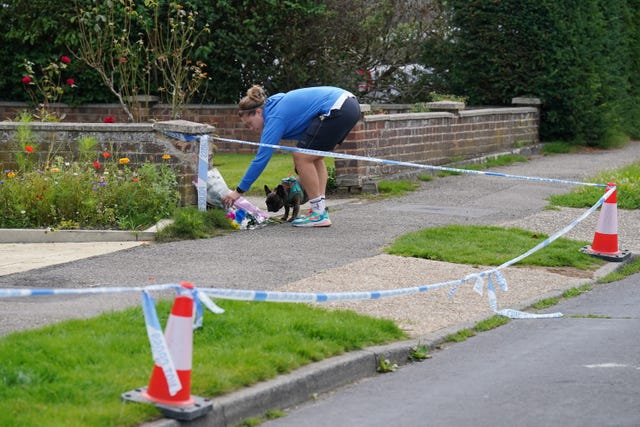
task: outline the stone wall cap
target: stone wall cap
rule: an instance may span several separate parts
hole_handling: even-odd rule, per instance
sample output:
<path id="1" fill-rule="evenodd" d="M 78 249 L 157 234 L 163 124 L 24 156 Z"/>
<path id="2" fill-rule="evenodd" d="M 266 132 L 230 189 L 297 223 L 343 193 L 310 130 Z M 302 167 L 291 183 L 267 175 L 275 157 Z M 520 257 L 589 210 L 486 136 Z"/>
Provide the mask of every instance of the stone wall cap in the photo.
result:
<path id="1" fill-rule="evenodd" d="M 194 122 L 183 120 L 170 120 L 168 121 L 163 121 L 154 123 L 153 128 L 158 131 L 165 132 L 175 132 L 184 134 L 197 135 L 210 134 L 215 131 L 215 127 L 210 125 Z"/>
<path id="2" fill-rule="evenodd" d="M 34 121 L 28 123 L 28 127 L 32 130 L 37 131 L 82 131 L 105 132 L 119 132 L 124 130 L 129 131 L 144 132 L 148 132 L 153 129 L 152 123 L 108 123 L 86 122 L 42 122 Z M 0 121 L 0 129 L 16 129 L 25 125 L 25 123 L 17 121 Z"/>
<path id="3" fill-rule="evenodd" d="M 424 107 L 434 110 L 457 111 L 465 109 L 465 104 L 464 102 L 448 100 L 443 100 L 439 101 L 429 102 L 424 103 Z"/>
<path id="4" fill-rule="evenodd" d="M 512 104 L 523 105 L 541 105 L 541 101 L 539 98 L 529 97 L 516 97 L 512 98 Z"/>

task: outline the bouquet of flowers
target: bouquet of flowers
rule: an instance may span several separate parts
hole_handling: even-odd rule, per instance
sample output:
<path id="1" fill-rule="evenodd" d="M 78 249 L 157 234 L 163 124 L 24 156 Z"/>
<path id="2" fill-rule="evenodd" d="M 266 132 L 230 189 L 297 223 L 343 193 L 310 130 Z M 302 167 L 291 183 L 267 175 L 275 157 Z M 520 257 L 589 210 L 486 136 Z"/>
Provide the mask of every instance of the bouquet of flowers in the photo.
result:
<path id="1" fill-rule="evenodd" d="M 242 196 L 235 202 L 233 207 L 228 209 L 227 217 L 233 226 L 238 229 L 253 229 L 266 225 L 270 215 L 252 204 Z M 214 207 L 218 207 L 224 209 L 222 198 L 231 191 L 226 184 L 221 174 L 215 167 L 208 171 L 207 178 L 207 204 Z"/>

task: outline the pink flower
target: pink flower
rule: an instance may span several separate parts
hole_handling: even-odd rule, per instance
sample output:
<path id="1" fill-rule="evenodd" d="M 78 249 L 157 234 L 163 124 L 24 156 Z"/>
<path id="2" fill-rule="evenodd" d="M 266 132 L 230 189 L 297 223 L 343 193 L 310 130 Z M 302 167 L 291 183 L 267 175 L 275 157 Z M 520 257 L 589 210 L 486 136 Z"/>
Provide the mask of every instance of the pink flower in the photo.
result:
<path id="1" fill-rule="evenodd" d="M 69 78 L 66 80 L 66 84 L 73 87 L 75 84 L 75 80 L 73 78 Z"/>
<path id="2" fill-rule="evenodd" d="M 23 84 L 29 84 L 31 83 L 33 79 L 29 76 L 23 76 L 21 80 Z"/>
<path id="3" fill-rule="evenodd" d="M 113 123 L 115 122 L 115 118 L 112 116 L 107 116 L 106 118 L 105 116 L 104 123 Z"/>
<path id="4" fill-rule="evenodd" d="M 69 64 L 71 61 L 71 60 L 68 56 L 64 55 L 60 58 L 61 63 Z"/>

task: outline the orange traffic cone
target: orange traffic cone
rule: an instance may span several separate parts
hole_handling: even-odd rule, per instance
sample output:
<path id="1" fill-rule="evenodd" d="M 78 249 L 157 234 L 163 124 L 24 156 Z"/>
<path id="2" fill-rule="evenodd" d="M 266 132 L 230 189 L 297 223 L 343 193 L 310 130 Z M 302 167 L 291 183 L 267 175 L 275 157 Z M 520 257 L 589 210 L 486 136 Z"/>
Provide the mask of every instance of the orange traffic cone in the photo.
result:
<path id="1" fill-rule="evenodd" d="M 170 393 L 168 380 L 162 368 L 156 364 L 153 370 L 149 385 L 144 395 L 151 400 L 159 403 L 173 405 L 190 405 L 194 403 L 190 396 L 191 378 L 193 322 L 193 299 L 191 292 L 180 290 L 174 302 L 165 330 L 165 339 L 180 383 L 182 387 L 177 393 Z M 184 289 L 193 289 L 193 285 L 186 283 L 180 283 Z"/>
<path id="2" fill-rule="evenodd" d="M 627 250 L 620 250 L 618 244 L 617 223 L 617 198 L 615 189 L 602 205 L 596 228 L 592 245 L 585 246 L 580 251 L 609 261 L 620 262 L 627 258 L 632 254 Z M 608 183 L 607 191 L 616 186 L 616 183 Z"/>
<path id="3" fill-rule="evenodd" d="M 191 283 L 182 282 L 170 314 L 164 334 L 167 349 L 177 375 L 168 378 L 163 367 L 155 364 L 148 387 L 134 390 L 122 395 L 122 399 L 155 404 L 168 417 L 183 420 L 191 420 L 205 414 L 212 409 L 212 403 L 208 400 L 190 394 L 191 385 L 193 321 L 194 305 L 192 291 L 193 287 Z"/>

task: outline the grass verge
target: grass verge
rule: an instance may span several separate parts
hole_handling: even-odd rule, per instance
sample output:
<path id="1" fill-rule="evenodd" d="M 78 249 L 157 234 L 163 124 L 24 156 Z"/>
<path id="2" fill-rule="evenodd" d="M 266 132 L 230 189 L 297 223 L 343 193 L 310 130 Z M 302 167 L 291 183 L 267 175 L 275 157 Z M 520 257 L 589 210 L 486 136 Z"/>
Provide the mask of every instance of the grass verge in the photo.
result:
<path id="1" fill-rule="evenodd" d="M 472 226 L 451 225 L 420 230 L 401 236 L 385 249 L 388 254 L 406 256 L 464 264 L 493 266 L 500 265 L 531 249 L 549 236 L 515 228 L 506 229 L 493 226 Z M 520 261 L 517 265 L 529 265 L 551 267 L 571 267 L 589 270 L 594 270 L 605 262 L 580 252 L 579 249 L 589 243 L 562 238 L 558 238 L 551 244 Z"/>
<path id="2" fill-rule="evenodd" d="M 133 308 L 121 312 L 109 313 L 87 320 L 72 320 L 36 330 L 8 335 L 0 340 L 0 423 L 4 427 L 50 426 L 134 426 L 159 416 L 154 406 L 121 402 L 120 394 L 148 384 L 153 366 L 141 308 Z M 262 303 L 219 301 L 219 305 L 227 311 L 222 315 L 205 314 L 204 326 L 194 332 L 192 390 L 193 395 L 212 397 L 268 379 L 315 361 L 368 346 L 405 338 L 405 334 L 390 321 L 366 317 L 349 311 L 331 311 L 302 304 Z M 164 325 L 171 306 L 171 301 L 160 301 L 157 306 L 160 319 Z"/>
<path id="3" fill-rule="evenodd" d="M 595 175 L 589 182 L 605 184 L 611 182 L 616 183 L 617 207 L 621 209 L 636 209 L 640 208 L 640 162 L 636 162 L 619 169 L 605 172 Z M 550 196 L 548 199 L 552 205 L 579 208 L 587 208 L 592 206 L 604 193 L 603 188 L 582 186 L 576 188 L 569 193 Z"/>

